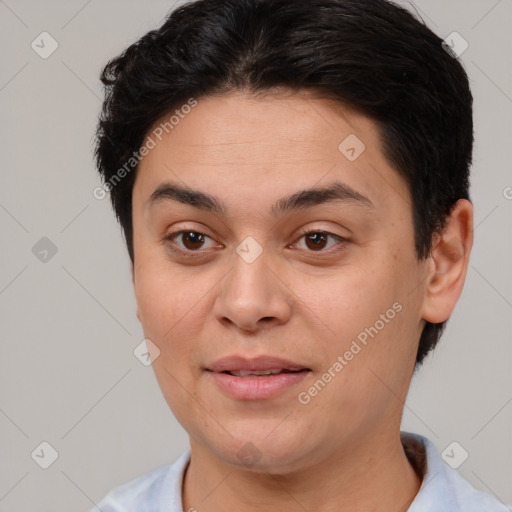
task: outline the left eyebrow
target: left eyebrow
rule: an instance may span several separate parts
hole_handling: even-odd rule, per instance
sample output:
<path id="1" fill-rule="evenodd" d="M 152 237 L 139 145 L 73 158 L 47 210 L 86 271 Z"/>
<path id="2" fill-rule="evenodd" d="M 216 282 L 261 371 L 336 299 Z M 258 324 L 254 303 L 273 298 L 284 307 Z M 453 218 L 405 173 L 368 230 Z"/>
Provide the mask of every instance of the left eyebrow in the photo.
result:
<path id="1" fill-rule="evenodd" d="M 335 201 L 350 201 L 370 209 L 375 209 L 374 205 L 370 199 L 358 192 L 348 185 L 338 181 L 336 181 L 325 187 L 321 188 L 312 188 L 299 191 L 287 197 L 280 199 L 276 203 L 271 209 L 272 215 L 282 215 L 292 210 L 308 208 Z"/>
<path id="2" fill-rule="evenodd" d="M 275 216 L 283 215 L 294 210 L 311 208 L 326 203 L 338 201 L 348 201 L 371 209 L 375 208 L 371 200 L 344 183 L 337 181 L 325 187 L 305 189 L 278 200 L 270 209 L 271 214 Z M 227 210 L 226 206 L 220 199 L 206 193 L 168 182 L 164 182 L 152 193 L 147 202 L 150 206 L 163 200 L 172 200 L 221 215 L 225 214 Z"/>

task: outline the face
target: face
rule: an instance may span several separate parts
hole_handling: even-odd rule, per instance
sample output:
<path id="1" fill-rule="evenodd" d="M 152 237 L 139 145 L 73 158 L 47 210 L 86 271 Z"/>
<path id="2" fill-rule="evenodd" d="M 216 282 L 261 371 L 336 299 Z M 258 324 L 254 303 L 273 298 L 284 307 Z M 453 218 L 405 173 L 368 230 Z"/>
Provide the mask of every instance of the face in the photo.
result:
<path id="1" fill-rule="evenodd" d="M 240 466 L 250 460 L 253 471 L 285 472 L 326 459 L 366 439 L 381 439 L 384 433 L 398 431 L 403 404 L 414 367 L 417 345 L 424 323 L 421 313 L 427 267 L 415 257 L 410 193 L 406 185 L 383 155 L 377 129 L 373 121 L 336 103 L 302 94 L 275 94 L 255 99 L 238 92 L 220 97 L 198 98 L 195 107 L 185 109 L 172 129 L 152 131 L 153 147 L 141 161 L 133 190 L 134 285 L 139 317 L 145 335 L 157 348 L 153 367 L 165 398 L 195 446 L 228 463 Z M 256 369 L 279 372 L 272 375 L 254 375 Z"/>

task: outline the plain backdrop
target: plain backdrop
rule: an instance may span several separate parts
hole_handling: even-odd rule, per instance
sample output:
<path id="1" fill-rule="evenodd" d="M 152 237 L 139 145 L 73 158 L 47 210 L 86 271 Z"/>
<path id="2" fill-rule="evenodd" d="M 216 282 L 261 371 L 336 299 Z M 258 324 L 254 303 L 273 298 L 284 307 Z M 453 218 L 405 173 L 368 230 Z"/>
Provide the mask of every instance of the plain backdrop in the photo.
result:
<path id="1" fill-rule="evenodd" d="M 1 229 L 0 302 L 1 339 L 0 378 L 0 512 L 63 512 L 87 510 L 114 486 L 176 459 L 188 446 L 188 437 L 167 407 L 151 370 L 134 357 L 133 350 L 144 338 L 135 313 L 128 254 L 108 201 L 95 199 L 92 192 L 100 183 L 92 160 L 93 136 L 102 97 L 99 75 L 102 65 L 149 30 L 159 26 L 175 3 L 166 1 L 75 0 L 31 1 L 0 1 L 0 37 L 3 54 L 0 79 L 1 137 L 0 225 Z M 511 36 L 512 2 L 508 0 L 424 0 L 408 4 L 441 38 L 457 31 L 469 45 L 461 57 L 470 78 L 475 101 L 475 148 L 471 193 L 475 208 L 475 242 L 465 288 L 441 342 L 414 379 L 405 407 L 402 429 L 429 436 L 441 453 L 454 440 L 470 454 L 458 471 L 476 487 L 493 493 L 505 503 L 512 503 L 512 325 L 512 175 L 510 169 L 512 138 Z M 30 45 L 45 30 L 58 44 L 57 50 L 45 60 Z M 51 461 L 54 449 L 58 457 L 46 470 L 39 466 Z"/>

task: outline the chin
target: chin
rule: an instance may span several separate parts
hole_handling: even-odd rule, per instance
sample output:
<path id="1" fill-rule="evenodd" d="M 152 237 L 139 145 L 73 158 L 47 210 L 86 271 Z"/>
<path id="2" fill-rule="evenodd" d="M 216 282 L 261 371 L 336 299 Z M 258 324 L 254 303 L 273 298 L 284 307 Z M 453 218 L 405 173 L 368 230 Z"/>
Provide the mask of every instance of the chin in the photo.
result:
<path id="1" fill-rule="evenodd" d="M 231 437 L 227 436 L 222 441 L 218 439 L 212 440 L 212 449 L 216 456 L 239 469 L 244 469 L 258 473 L 285 474 L 298 469 L 300 465 L 300 460 L 306 457 L 308 449 L 304 443 L 305 436 L 292 436 L 298 439 L 293 439 L 287 432 L 282 435 L 269 435 L 269 429 L 261 429 L 261 434 L 253 429 L 251 435 L 235 435 Z"/>

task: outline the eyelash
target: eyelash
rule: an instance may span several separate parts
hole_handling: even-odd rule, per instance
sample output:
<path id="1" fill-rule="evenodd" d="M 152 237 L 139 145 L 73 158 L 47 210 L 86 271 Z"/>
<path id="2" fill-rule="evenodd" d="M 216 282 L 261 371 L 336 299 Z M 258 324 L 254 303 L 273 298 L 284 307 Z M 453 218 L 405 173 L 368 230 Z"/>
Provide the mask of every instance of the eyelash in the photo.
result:
<path id="1" fill-rule="evenodd" d="M 336 247 L 324 250 L 322 249 L 317 251 L 304 249 L 308 252 L 314 255 L 332 254 L 333 253 L 344 249 L 348 242 L 348 239 L 330 232 L 322 230 L 309 230 L 301 233 L 296 242 L 287 246 L 290 247 L 297 245 L 299 241 L 308 235 L 313 234 L 321 234 L 331 238 L 338 242 Z M 170 242 L 170 249 L 175 253 L 189 257 L 199 257 L 203 256 L 201 249 L 194 251 L 194 250 L 179 248 L 174 240 L 181 235 L 192 233 L 214 240 L 204 233 L 192 230 L 180 230 L 170 234 L 164 238 L 164 241 Z"/>

